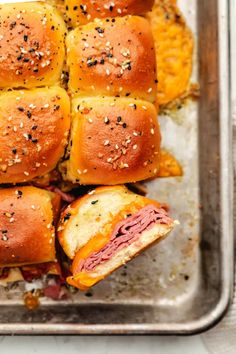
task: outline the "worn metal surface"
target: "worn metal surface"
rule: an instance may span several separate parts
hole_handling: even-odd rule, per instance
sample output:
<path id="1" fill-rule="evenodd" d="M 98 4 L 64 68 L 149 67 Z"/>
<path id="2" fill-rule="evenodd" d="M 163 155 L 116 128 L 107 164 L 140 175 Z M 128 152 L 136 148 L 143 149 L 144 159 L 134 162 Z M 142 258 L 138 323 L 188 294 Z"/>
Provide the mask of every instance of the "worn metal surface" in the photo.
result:
<path id="1" fill-rule="evenodd" d="M 232 185 L 231 130 L 229 102 L 228 27 L 227 0 L 207 0 L 191 0 L 187 2 L 183 0 L 180 4 L 198 40 L 199 48 L 195 58 L 193 81 L 199 81 L 201 86 L 201 97 L 199 102 L 189 102 L 172 116 L 160 117 L 163 134 L 163 145 L 180 160 L 184 169 L 184 178 L 179 178 L 156 180 L 148 183 L 149 196 L 171 205 L 171 214 L 182 223 L 165 241 L 152 248 L 99 284 L 88 294 L 78 293 L 72 296 L 70 300 L 57 302 L 42 298 L 41 308 L 32 312 L 27 311 L 22 304 L 22 289 L 18 288 L 7 292 L 1 287 L 0 292 L 0 333 L 5 334 L 9 333 L 80 334 L 109 334 L 133 333 L 186 334 L 199 332 L 211 326 L 221 318 L 226 310 L 231 297 L 233 266 L 232 198 L 233 196 Z"/>

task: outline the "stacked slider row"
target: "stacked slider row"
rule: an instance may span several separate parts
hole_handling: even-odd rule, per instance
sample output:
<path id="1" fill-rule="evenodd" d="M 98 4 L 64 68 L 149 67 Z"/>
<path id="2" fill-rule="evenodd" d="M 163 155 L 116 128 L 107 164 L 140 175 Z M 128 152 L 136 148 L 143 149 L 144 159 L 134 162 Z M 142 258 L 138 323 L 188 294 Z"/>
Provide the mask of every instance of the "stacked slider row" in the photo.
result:
<path id="1" fill-rule="evenodd" d="M 87 12 L 87 19 L 83 18 L 80 7 L 77 12 L 81 26 L 70 32 L 66 39 L 67 55 L 67 61 L 69 72 L 69 89 L 73 97 L 72 106 L 72 124 L 70 141 L 66 158 L 61 170 L 64 178 L 76 183 L 87 184 L 104 184 L 111 185 L 138 181 L 158 175 L 160 156 L 160 131 L 157 119 L 157 105 L 156 101 L 157 89 L 157 77 L 154 44 L 150 26 L 146 19 L 138 16 L 123 16 L 104 18 L 107 12 L 96 11 L 99 2 L 93 2 L 92 6 L 84 4 L 83 10 Z M 136 8 L 133 1 L 126 5 L 131 14 L 136 13 L 134 9 L 141 9 L 136 1 Z M 146 4 L 138 14 L 142 14 L 150 5 Z M 72 9 L 72 4 L 68 4 L 68 9 Z M 124 9 L 124 2 L 120 1 Z M 114 3 L 113 9 L 117 8 Z"/>
<path id="2" fill-rule="evenodd" d="M 70 75 L 69 90 L 72 97 L 72 122 L 70 122 L 70 102 L 66 92 L 57 86 L 49 88 L 34 88 L 40 86 L 59 83 L 65 58 L 64 41 L 66 30 L 62 19 L 51 6 L 40 3 L 27 4 L 27 3 L 0 5 L 0 89 L 6 89 L 10 87 L 19 89 L 11 92 L 3 92 L 0 96 L 1 105 L 0 114 L 0 142 L 2 147 L 0 155 L 0 183 L 17 183 L 30 181 L 34 178 L 46 174 L 55 168 L 62 157 L 68 141 L 68 133 L 71 126 L 70 138 L 65 160 L 60 167 L 64 178 L 75 183 L 88 184 L 112 184 L 133 182 L 157 175 L 159 165 L 160 135 L 156 109 L 153 104 L 156 96 L 156 72 L 153 40 L 149 25 L 145 19 L 137 16 L 128 16 L 95 21 L 71 31 L 66 39 L 67 53 L 67 62 Z"/>

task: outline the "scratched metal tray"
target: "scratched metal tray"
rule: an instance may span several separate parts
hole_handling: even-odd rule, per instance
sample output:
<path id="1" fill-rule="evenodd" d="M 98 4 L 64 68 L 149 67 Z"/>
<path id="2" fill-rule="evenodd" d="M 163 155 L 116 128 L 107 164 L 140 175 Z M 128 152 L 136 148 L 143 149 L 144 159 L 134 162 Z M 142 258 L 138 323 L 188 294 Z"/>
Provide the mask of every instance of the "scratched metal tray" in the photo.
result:
<path id="1" fill-rule="evenodd" d="M 196 36 L 196 46 L 198 50 L 195 59 L 193 81 L 198 81 L 201 86 L 201 99 L 197 102 L 189 102 L 173 116 L 160 117 L 163 134 L 163 145 L 177 156 L 184 168 L 184 178 L 156 180 L 148 183 L 149 196 L 170 204 L 172 215 L 182 223 L 166 240 L 142 255 L 98 285 L 91 292 L 74 294 L 70 300 L 57 302 L 42 298 L 40 309 L 31 312 L 27 311 L 22 304 L 22 293 L 19 288 L 8 291 L 0 289 L 0 333 L 5 334 L 142 334 L 188 334 L 200 332 L 212 326 L 221 319 L 227 309 L 231 299 L 233 270 L 232 183 L 231 133 L 230 122 L 229 95 L 228 9 L 226 0 L 181 0 L 180 5 Z"/>

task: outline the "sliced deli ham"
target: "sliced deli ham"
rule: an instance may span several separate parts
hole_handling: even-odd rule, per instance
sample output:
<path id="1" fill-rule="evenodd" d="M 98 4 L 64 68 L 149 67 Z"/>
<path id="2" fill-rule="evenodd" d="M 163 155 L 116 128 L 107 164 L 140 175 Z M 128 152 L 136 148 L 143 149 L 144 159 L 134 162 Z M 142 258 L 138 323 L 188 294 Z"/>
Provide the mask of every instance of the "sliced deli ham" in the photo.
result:
<path id="1" fill-rule="evenodd" d="M 81 260 L 79 267 L 79 271 L 83 271 L 87 272 L 92 271 L 99 265 L 107 261 L 112 258 L 115 253 L 124 248 L 135 242 L 144 231 L 151 229 L 154 225 L 158 223 L 167 225 L 173 221 L 168 215 L 166 210 L 157 207 L 153 205 L 148 205 L 135 214 L 130 216 L 118 223 L 112 234 L 109 242 L 98 252 L 94 252 L 86 259 Z"/>

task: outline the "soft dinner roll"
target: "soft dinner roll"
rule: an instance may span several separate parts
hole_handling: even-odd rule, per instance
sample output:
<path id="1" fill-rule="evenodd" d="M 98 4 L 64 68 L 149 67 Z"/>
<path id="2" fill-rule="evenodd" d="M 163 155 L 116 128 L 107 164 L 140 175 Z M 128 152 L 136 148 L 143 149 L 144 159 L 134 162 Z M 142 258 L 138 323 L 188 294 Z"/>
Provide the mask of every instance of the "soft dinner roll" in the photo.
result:
<path id="1" fill-rule="evenodd" d="M 77 28 L 69 34 L 66 41 L 68 54 L 67 59 L 70 75 L 69 87 L 76 94 L 82 96 L 93 96 L 98 95 L 135 97 L 154 102 L 157 94 L 157 77 L 154 44 L 152 34 L 149 22 L 143 18 L 135 16 L 128 16 L 118 18 L 99 20 Z"/>
<path id="2" fill-rule="evenodd" d="M 56 84 L 59 81 L 64 60 L 65 49 L 64 46 L 64 40 L 66 32 L 66 28 L 63 20 L 53 7 L 44 3 L 36 2 L 30 2 L 26 3 L 0 4 L 0 88 L 17 87 L 21 87 L 32 88 L 37 86 L 50 85 Z"/>
<path id="3" fill-rule="evenodd" d="M 55 260 L 55 230 L 54 223 L 59 211 L 60 197 L 56 194 L 33 187 L 15 187 L 17 188 L 0 189 L 0 267 L 7 267 L 48 262 Z"/>
<path id="4" fill-rule="evenodd" d="M 50 88 L 45 88 L 21 91 L 18 90 L 6 93 L 0 94 L 0 183 L 17 183 L 31 180 L 35 177 L 45 174 L 55 168 L 57 163 L 64 153 L 70 124 L 70 104 L 69 99 L 65 91 L 57 86 Z"/>
<path id="5" fill-rule="evenodd" d="M 93 97 L 93 98 L 73 99 L 72 118 L 72 124 L 69 148 L 67 152 L 67 160 L 63 163 L 61 168 L 64 178 L 75 183 L 86 184 L 106 184 L 111 185 L 138 181 L 156 176 L 159 167 L 160 137 L 159 125 L 157 119 L 157 112 L 154 105 L 145 101 L 128 98 Z"/>
<path id="6" fill-rule="evenodd" d="M 128 15 L 141 15 L 151 10 L 154 2 L 154 0 L 112 0 L 114 1 L 106 0 L 65 0 L 67 14 L 69 21 L 74 26 L 83 25 L 97 18 L 118 17 Z"/>
<path id="7" fill-rule="evenodd" d="M 73 260 L 72 269 L 72 275 L 66 279 L 69 284 L 84 290 L 92 286 L 154 243 L 164 238 L 173 228 L 175 222 L 169 217 L 167 213 L 158 202 L 149 199 L 135 194 L 131 192 L 123 186 L 115 186 L 113 187 L 104 187 L 98 188 L 93 192 L 74 202 L 62 213 L 58 231 L 59 240 L 66 254 Z"/>

